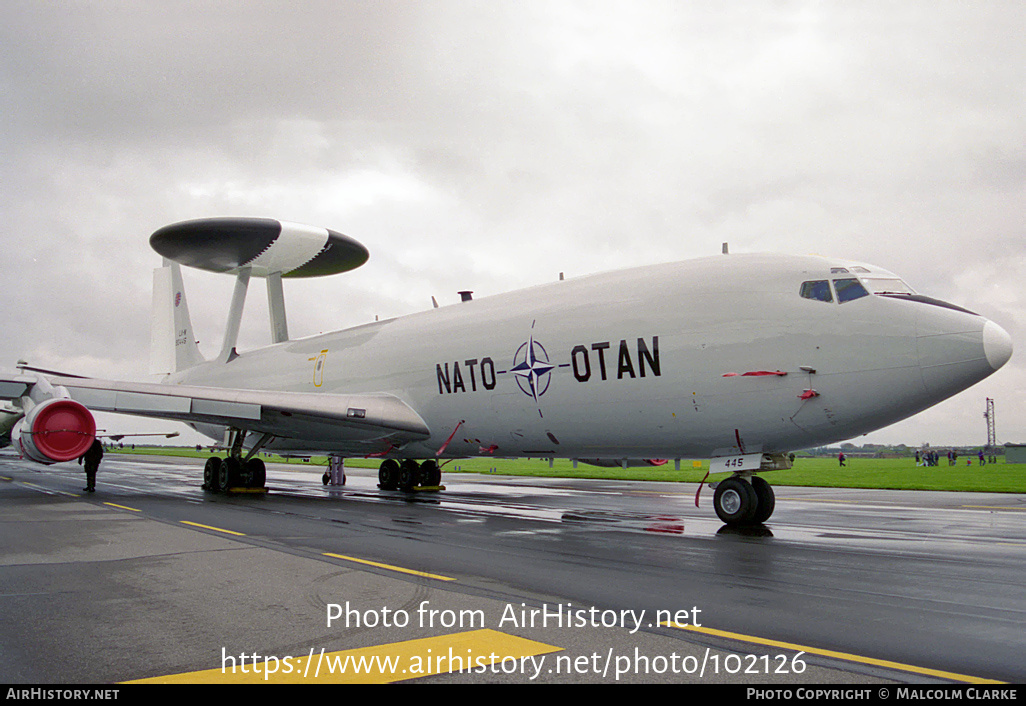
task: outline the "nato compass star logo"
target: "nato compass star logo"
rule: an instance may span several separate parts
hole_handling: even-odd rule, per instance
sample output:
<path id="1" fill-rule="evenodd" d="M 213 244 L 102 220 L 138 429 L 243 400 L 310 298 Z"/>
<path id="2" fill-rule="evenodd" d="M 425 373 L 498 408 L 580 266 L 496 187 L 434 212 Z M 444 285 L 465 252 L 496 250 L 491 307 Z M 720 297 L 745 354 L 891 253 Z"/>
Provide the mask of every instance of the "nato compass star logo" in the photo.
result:
<path id="1" fill-rule="evenodd" d="M 517 384 L 524 393 L 532 397 L 537 404 L 538 398 L 546 392 L 551 381 L 551 372 L 556 366 L 550 363 L 548 355 L 544 347 L 531 336 L 528 342 L 522 344 L 515 354 L 513 361 L 514 365 L 510 370 L 515 376 Z"/>

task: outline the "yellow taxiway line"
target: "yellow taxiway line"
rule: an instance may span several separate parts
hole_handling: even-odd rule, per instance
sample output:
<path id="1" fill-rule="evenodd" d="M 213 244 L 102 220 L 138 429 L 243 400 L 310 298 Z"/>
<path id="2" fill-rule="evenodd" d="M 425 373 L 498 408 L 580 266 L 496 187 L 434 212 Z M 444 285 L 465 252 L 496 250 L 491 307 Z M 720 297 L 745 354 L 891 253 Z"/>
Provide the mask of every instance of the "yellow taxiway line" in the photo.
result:
<path id="1" fill-rule="evenodd" d="M 237 536 L 247 536 L 243 533 L 229 530 L 188 521 L 181 520 L 180 523 L 205 529 Z"/>
<path id="2" fill-rule="evenodd" d="M 323 553 L 324 556 L 335 558 L 403 573 L 434 579 L 444 581 L 453 581 L 457 579 L 440 575 L 423 572 L 402 567 L 386 564 L 358 558 L 332 553 Z"/>
<path id="3" fill-rule="evenodd" d="M 661 625 L 733 640 L 780 648 L 875 666 L 968 683 L 1003 683 L 998 681 L 927 668 L 853 654 L 800 645 L 705 627 L 675 624 L 671 622 L 665 622 Z"/>
<path id="4" fill-rule="evenodd" d="M 109 502 L 104 502 L 103 504 L 116 508 L 136 512 L 141 512 L 141 510 L 134 508 L 113 503 Z"/>

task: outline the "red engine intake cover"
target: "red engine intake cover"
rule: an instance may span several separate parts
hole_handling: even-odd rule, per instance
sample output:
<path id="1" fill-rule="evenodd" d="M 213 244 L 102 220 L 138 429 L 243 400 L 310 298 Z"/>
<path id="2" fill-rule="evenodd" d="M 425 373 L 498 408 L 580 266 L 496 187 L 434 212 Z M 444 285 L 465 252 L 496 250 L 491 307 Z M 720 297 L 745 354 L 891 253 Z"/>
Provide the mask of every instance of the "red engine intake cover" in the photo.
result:
<path id="1" fill-rule="evenodd" d="M 32 409 L 25 421 L 31 436 L 31 443 L 39 453 L 54 462 L 70 461 L 82 456 L 91 446 L 96 434 L 95 420 L 89 410 L 80 403 L 70 399 L 61 398 L 49 400 Z"/>

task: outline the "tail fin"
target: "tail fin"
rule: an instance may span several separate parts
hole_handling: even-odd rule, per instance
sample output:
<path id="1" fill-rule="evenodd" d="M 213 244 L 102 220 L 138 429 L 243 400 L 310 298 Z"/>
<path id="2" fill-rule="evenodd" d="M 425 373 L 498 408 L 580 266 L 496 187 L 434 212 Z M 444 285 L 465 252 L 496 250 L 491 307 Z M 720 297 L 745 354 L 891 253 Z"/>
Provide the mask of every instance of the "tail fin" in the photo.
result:
<path id="1" fill-rule="evenodd" d="M 154 270 L 152 309 L 150 373 L 155 374 L 167 374 L 200 364 L 205 360 L 199 352 L 189 314 L 179 265 L 165 259 L 163 266 Z"/>

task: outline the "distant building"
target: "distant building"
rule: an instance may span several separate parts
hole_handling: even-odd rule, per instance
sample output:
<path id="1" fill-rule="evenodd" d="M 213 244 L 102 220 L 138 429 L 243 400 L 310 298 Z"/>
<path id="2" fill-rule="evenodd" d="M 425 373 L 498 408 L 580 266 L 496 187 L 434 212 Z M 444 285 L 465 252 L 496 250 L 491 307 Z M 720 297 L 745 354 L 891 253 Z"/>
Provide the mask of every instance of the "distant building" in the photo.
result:
<path id="1" fill-rule="evenodd" d="M 1026 464 L 1026 444 L 1019 444 L 1005 443 L 1005 462 L 1009 463 Z"/>

